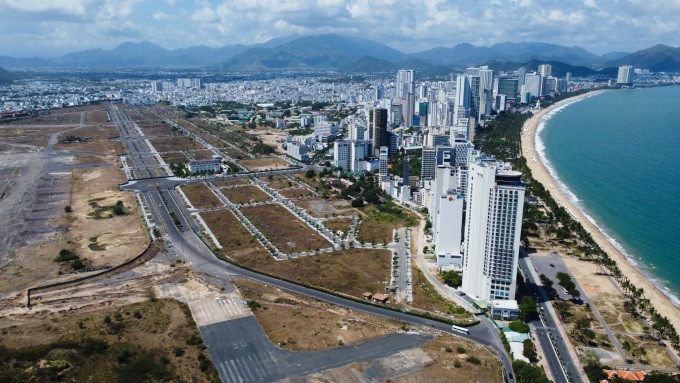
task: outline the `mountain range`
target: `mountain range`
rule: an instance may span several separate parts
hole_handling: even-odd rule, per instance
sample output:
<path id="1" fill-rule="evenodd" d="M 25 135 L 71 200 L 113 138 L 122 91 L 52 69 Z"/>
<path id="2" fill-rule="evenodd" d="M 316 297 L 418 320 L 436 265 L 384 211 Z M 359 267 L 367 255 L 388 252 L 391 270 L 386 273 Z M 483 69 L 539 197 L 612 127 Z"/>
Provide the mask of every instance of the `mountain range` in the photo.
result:
<path id="1" fill-rule="evenodd" d="M 499 43 L 489 47 L 477 46 L 465 43 L 449 48 L 440 47 L 417 53 L 404 53 L 380 43 L 362 38 L 328 34 L 315 36 L 291 36 L 276 38 L 264 43 L 252 45 L 227 45 L 215 48 L 202 45 L 170 50 L 147 41 L 138 43 L 126 42 L 110 50 L 94 49 L 70 53 L 63 56 L 50 58 L 15 58 L 0 56 L 0 66 L 13 68 L 30 67 L 187 67 L 217 69 L 287 70 L 302 69 L 330 70 L 345 72 L 387 72 L 406 67 L 413 68 L 423 73 L 445 73 L 468 66 L 488 63 L 499 66 L 503 63 L 541 63 L 550 62 L 567 65 L 571 71 L 587 72 L 626 64 L 655 71 L 680 71 L 680 49 L 661 45 L 630 54 L 623 52 L 612 52 L 599 56 L 577 46 L 570 47 L 544 43 Z"/>

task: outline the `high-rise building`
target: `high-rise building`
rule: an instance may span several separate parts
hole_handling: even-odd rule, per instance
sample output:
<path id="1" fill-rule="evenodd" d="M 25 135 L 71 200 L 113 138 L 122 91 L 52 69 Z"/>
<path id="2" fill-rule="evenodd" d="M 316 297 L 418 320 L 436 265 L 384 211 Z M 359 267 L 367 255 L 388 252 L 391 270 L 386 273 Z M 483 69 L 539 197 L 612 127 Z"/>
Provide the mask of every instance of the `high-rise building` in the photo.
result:
<path id="1" fill-rule="evenodd" d="M 491 114 L 493 99 L 493 70 L 489 69 L 485 66 L 479 69 L 480 84 L 479 93 L 480 91 L 479 97 L 480 101 L 479 106 L 479 113 L 477 117 L 479 122 L 483 123 L 486 118 Z"/>
<path id="2" fill-rule="evenodd" d="M 456 79 L 456 87 L 453 122 L 453 128 L 450 133 L 452 137 L 457 133 L 462 133 L 467 134 L 469 125 L 471 93 L 470 90 L 470 83 L 466 75 L 459 75 Z"/>
<path id="3" fill-rule="evenodd" d="M 414 107 L 415 109 L 415 98 L 414 94 L 409 94 L 401 99 L 402 121 L 403 126 L 408 127 L 413 126 L 413 120 L 415 112 Z"/>
<path id="4" fill-rule="evenodd" d="M 437 167 L 433 194 L 430 199 L 430 203 L 434 208 L 431 221 L 433 224 L 432 228 L 438 266 L 447 266 L 462 267 L 461 245 L 463 222 L 463 209 L 464 203 L 463 196 L 457 191 L 456 170 L 447 165 Z"/>
<path id="5" fill-rule="evenodd" d="M 619 85 L 632 86 L 634 78 L 634 67 L 629 65 L 625 65 L 618 68 L 617 84 Z"/>
<path id="6" fill-rule="evenodd" d="M 518 82 L 518 78 L 516 77 L 505 75 L 507 76 L 502 76 L 498 78 L 498 83 L 497 94 L 500 95 L 502 94 L 507 96 L 508 99 L 516 100 L 519 92 Z"/>
<path id="7" fill-rule="evenodd" d="M 345 171 L 350 171 L 351 167 L 351 157 L 352 141 L 334 141 L 334 166 L 341 168 Z"/>
<path id="8" fill-rule="evenodd" d="M 512 170 L 509 166 L 487 157 L 477 159 L 469 168 L 466 205 L 466 213 L 462 291 L 474 299 L 486 301 L 497 300 L 511 300 L 515 298 L 520 239 L 525 188 L 521 181 L 521 173 Z"/>
<path id="9" fill-rule="evenodd" d="M 551 77 L 552 75 L 552 65 L 550 64 L 542 64 L 538 66 L 538 73 L 545 77 Z"/>
<path id="10" fill-rule="evenodd" d="M 388 123 L 388 116 L 387 109 L 381 108 L 374 108 L 369 112 L 372 114 L 370 120 L 372 124 L 370 128 L 372 132 L 371 136 L 372 146 L 376 156 L 379 156 L 379 151 L 382 146 L 389 146 L 389 138 L 387 129 Z"/>
<path id="11" fill-rule="evenodd" d="M 421 167 L 421 179 L 426 180 L 430 180 L 434 179 L 435 175 L 436 165 L 436 149 L 432 147 L 430 148 L 422 148 Z"/>
<path id="12" fill-rule="evenodd" d="M 396 98 L 404 99 L 410 94 L 415 94 L 414 70 L 409 70 L 403 69 L 398 71 L 397 75 L 396 88 Z"/>
<path id="13" fill-rule="evenodd" d="M 159 93 L 163 91 L 163 85 L 162 81 L 152 81 L 151 83 L 152 91 L 155 93 Z"/>
<path id="14" fill-rule="evenodd" d="M 517 71 L 518 87 L 518 89 L 520 89 L 522 85 L 526 84 L 525 83 L 526 70 L 524 67 L 520 67 Z"/>
<path id="15" fill-rule="evenodd" d="M 479 73 L 480 68 L 470 67 L 467 70 L 467 76 L 469 84 L 470 94 L 470 101 L 469 116 L 476 118 L 478 118 L 480 111 L 480 71 Z"/>
<path id="16" fill-rule="evenodd" d="M 380 182 L 388 181 L 388 166 L 389 150 L 387 146 L 383 146 L 379 148 L 379 178 Z"/>
<path id="17" fill-rule="evenodd" d="M 537 73 L 528 73 L 525 77 L 525 91 L 530 93 L 531 97 L 540 97 L 542 94 L 542 76 Z"/>

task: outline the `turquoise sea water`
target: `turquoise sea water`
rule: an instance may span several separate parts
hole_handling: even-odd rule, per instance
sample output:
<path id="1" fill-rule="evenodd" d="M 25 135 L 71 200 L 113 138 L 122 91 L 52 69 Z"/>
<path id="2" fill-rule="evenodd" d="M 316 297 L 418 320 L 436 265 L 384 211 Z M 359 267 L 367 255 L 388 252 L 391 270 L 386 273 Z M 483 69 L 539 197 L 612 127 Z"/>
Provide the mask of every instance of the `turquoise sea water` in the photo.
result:
<path id="1" fill-rule="evenodd" d="M 680 288 L 680 86 L 609 91 L 583 99 L 553 112 L 551 117 L 544 120 L 538 138 L 537 147 L 566 191 L 577 204 L 627 255 L 640 268 L 679 304 Z"/>

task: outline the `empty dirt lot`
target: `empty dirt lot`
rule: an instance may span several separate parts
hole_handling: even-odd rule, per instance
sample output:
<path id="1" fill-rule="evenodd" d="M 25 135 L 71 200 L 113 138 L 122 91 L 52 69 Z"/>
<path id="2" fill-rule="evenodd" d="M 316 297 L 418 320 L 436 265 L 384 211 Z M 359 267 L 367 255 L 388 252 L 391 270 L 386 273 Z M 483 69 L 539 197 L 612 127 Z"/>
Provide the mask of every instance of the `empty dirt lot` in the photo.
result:
<path id="1" fill-rule="evenodd" d="M 215 235 L 222 246 L 221 254 L 233 260 L 240 260 L 257 259 L 260 257 L 264 257 L 274 260 L 269 254 L 241 223 L 236 218 L 230 210 L 218 210 L 199 213 L 210 229 Z"/>
<path id="2" fill-rule="evenodd" d="M 202 183 L 197 183 L 193 184 L 183 185 L 181 188 L 184 193 L 189 199 L 193 206 L 198 209 L 215 208 L 223 206 L 223 204 L 220 200 L 208 187 L 208 186 Z"/>
<path id="3" fill-rule="evenodd" d="M 233 203 L 238 204 L 244 204 L 254 202 L 262 202 L 272 200 L 263 190 L 256 186 L 251 185 L 249 186 L 234 187 L 228 188 L 223 188 L 219 191 Z"/>
<path id="4" fill-rule="evenodd" d="M 282 251 L 287 253 L 326 248 L 332 245 L 329 242 L 283 207 L 277 204 L 272 205 L 252 206 L 243 207 L 241 210 L 246 217 L 276 246 Z"/>
<path id="5" fill-rule="evenodd" d="M 256 301 L 259 306 L 253 311 L 258 320 L 273 343 L 277 344 L 284 348 L 300 351 L 311 351 L 335 348 L 341 344 L 350 345 L 399 331 L 402 324 L 399 322 L 350 310 L 324 302 L 315 300 L 243 278 L 235 278 L 234 281 L 245 300 Z"/>
<path id="6" fill-rule="evenodd" d="M 271 157 L 269 158 L 264 158 L 243 160 L 239 161 L 241 165 L 252 171 L 257 171 L 273 169 L 280 169 L 287 168 L 291 165 L 288 162 L 277 157 Z"/>

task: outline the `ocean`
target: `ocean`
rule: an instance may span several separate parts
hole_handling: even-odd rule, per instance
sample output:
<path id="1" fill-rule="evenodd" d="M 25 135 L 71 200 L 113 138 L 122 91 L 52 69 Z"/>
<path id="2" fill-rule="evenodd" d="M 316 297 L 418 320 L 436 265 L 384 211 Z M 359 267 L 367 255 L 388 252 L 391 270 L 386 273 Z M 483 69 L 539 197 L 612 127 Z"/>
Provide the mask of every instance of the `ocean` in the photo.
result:
<path id="1" fill-rule="evenodd" d="M 680 86 L 613 90 L 594 95 L 556 109 L 544 118 L 540 125 L 536 146 L 542 159 L 567 195 L 609 238 L 629 259 L 678 305 L 680 294 Z"/>

